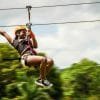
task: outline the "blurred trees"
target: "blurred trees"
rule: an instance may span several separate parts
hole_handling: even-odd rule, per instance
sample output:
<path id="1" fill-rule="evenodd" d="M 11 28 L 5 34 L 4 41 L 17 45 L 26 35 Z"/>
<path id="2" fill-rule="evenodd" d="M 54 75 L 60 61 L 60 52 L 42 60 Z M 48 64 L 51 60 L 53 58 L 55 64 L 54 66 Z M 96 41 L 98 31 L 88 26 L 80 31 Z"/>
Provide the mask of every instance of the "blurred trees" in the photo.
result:
<path id="1" fill-rule="evenodd" d="M 16 60 L 6 60 L 8 59 L 19 58 L 19 56 L 16 50 L 7 44 L 2 44 L 1 42 L 0 47 L 0 100 L 52 100 L 57 99 L 55 100 L 60 100 L 62 92 L 61 85 L 60 73 L 56 67 L 54 66 L 51 70 L 50 74 L 48 75 L 48 79 L 55 85 L 51 88 L 43 88 L 36 85 L 35 85 L 34 81 L 38 78 L 39 74 L 39 71 L 34 69 L 33 67 L 23 67 L 18 59 Z M 40 55 L 45 55 L 42 53 L 40 53 Z"/>
<path id="2" fill-rule="evenodd" d="M 72 67 L 63 70 L 61 74 L 61 78 L 63 82 L 62 87 L 64 92 L 63 93 L 63 98 L 67 98 L 68 97 L 73 98 L 73 100 L 90 100 L 87 98 L 91 97 L 95 97 L 98 99 L 92 99 L 95 100 L 99 100 L 100 96 L 100 65 L 95 62 L 91 61 L 87 59 L 82 59 L 79 63 L 75 63 L 70 66 Z"/>
<path id="3" fill-rule="evenodd" d="M 6 60 L 9 58 L 13 59 L 14 58 L 19 58 L 19 56 L 16 50 L 7 44 L 1 43 L 0 44 L 0 100 L 99 100 L 100 96 L 100 65 L 97 63 L 86 58 L 81 60 L 80 62 L 72 64 L 69 68 L 61 69 L 56 69 L 58 68 L 54 65 L 49 75 L 48 74 L 48 79 L 54 84 L 52 88 L 43 88 L 38 86 L 34 84 L 34 82 L 38 77 L 40 72 L 32 67 L 23 67 L 18 59 L 16 60 Z M 40 55 L 44 55 L 44 53 L 40 53 Z"/>

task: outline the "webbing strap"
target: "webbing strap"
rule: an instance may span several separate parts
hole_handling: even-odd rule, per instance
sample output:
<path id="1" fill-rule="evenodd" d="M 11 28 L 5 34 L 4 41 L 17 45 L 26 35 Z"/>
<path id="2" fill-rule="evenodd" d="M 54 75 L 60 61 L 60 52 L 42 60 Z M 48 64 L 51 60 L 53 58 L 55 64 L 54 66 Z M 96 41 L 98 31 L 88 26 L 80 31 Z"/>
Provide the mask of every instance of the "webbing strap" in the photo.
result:
<path id="1" fill-rule="evenodd" d="M 32 26 L 31 21 L 31 11 L 30 13 L 32 6 L 28 5 L 30 6 L 26 6 L 26 7 L 28 11 L 28 23 L 26 24 L 27 28 L 31 29 L 31 24 Z"/>

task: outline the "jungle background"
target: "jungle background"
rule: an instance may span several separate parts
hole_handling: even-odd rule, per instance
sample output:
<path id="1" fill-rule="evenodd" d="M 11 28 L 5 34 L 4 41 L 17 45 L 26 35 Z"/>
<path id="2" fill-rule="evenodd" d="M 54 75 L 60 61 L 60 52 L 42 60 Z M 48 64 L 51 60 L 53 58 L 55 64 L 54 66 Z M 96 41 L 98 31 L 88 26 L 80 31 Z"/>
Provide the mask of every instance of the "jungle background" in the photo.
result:
<path id="1" fill-rule="evenodd" d="M 36 85 L 35 85 L 34 81 L 38 78 L 39 74 L 39 70 L 34 69 L 34 67 L 23 67 L 18 59 L 16 60 L 7 60 L 8 58 L 12 59 L 15 58 L 19 58 L 19 56 L 16 50 L 6 43 L 0 43 L 0 100 L 100 100 L 100 64 L 99 64 L 94 61 L 89 60 L 91 59 L 85 58 L 81 59 L 78 63 L 73 63 L 70 67 L 66 66 L 66 68 L 62 69 L 58 69 L 58 68 L 55 64 L 53 67 L 48 77 L 49 80 L 54 84 L 52 88 L 43 88 Z M 45 53 L 40 53 L 40 55 L 45 55 Z"/>

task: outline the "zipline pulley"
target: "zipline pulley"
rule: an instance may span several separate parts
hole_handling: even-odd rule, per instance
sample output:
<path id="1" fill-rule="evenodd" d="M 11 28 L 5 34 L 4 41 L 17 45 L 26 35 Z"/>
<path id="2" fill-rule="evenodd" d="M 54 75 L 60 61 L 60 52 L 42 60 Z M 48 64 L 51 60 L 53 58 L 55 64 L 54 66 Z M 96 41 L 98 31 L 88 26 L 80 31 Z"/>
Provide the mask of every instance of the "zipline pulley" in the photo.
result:
<path id="1" fill-rule="evenodd" d="M 31 10 L 32 6 L 29 5 L 27 6 L 26 7 L 28 11 L 28 23 L 26 24 L 27 28 L 31 30 L 32 23 L 31 22 Z"/>

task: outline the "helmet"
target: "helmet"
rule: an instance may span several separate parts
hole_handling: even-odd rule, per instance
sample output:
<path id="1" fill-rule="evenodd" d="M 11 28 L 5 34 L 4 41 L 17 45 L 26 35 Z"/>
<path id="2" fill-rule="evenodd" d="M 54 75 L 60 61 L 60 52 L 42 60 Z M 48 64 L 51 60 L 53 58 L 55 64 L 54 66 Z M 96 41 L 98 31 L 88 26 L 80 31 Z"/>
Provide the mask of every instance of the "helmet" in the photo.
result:
<path id="1" fill-rule="evenodd" d="M 21 26 L 16 26 L 14 32 L 16 35 L 16 32 L 20 30 L 26 29 L 28 28 L 24 25 L 19 25 Z"/>

